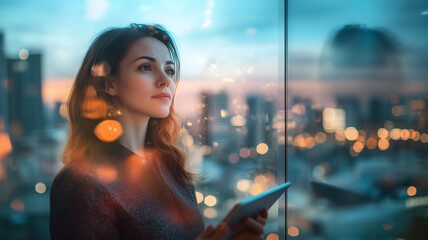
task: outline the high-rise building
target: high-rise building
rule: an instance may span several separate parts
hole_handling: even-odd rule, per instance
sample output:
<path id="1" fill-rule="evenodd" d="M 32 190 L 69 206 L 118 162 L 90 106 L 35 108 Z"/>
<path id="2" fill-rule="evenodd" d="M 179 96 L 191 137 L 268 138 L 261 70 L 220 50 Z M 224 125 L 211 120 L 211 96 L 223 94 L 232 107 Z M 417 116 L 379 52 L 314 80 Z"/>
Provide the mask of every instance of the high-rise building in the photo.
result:
<path id="1" fill-rule="evenodd" d="M 9 119 L 11 137 L 17 137 L 29 135 L 35 130 L 43 130 L 44 126 L 43 115 L 43 108 L 41 92 L 41 85 L 42 81 L 41 70 L 41 54 L 27 54 L 27 56 L 20 56 L 20 59 L 8 59 L 7 63 L 8 81 L 9 79 L 8 87 L 9 95 L 8 93 Z"/>
<path id="2" fill-rule="evenodd" d="M 221 148 L 225 148 L 229 144 L 231 140 L 230 125 L 230 119 L 228 111 L 228 96 L 226 92 L 221 92 L 216 94 L 212 94 L 202 93 L 202 105 L 201 128 L 201 134 L 202 142 L 207 145 L 216 147 Z"/>

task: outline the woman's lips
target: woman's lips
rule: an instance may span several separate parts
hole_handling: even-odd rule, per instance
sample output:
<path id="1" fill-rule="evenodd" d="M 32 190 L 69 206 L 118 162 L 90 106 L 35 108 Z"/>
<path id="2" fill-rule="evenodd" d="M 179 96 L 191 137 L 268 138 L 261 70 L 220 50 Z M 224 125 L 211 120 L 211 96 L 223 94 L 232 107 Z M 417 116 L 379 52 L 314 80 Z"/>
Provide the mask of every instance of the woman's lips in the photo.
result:
<path id="1" fill-rule="evenodd" d="M 162 93 L 158 94 L 152 97 L 153 98 L 166 101 L 169 101 L 171 97 L 169 93 Z"/>

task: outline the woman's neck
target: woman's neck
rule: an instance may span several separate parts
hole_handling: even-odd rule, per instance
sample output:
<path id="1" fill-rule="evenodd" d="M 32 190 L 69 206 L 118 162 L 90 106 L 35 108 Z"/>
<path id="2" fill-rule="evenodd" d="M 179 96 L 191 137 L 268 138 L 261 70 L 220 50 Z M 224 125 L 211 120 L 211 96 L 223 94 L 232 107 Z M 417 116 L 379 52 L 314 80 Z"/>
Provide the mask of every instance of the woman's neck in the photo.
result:
<path id="1" fill-rule="evenodd" d="M 120 144 L 124 146 L 135 153 L 142 156 L 144 151 L 144 141 L 146 136 L 147 128 L 150 117 L 148 116 L 142 116 L 141 114 L 137 114 L 122 110 L 123 114 L 120 119 L 121 125 L 122 123 L 123 132 L 119 140 Z"/>

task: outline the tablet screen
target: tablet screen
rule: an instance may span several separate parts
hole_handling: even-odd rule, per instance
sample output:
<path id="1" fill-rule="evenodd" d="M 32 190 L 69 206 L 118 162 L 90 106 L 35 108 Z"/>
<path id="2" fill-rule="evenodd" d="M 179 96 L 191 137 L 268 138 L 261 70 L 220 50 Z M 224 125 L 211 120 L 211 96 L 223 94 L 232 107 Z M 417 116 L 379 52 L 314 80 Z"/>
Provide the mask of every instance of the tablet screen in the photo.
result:
<path id="1" fill-rule="evenodd" d="M 263 211 L 264 209 L 269 210 L 273 204 L 274 204 L 290 185 L 292 183 L 288 182 L 275 187 L 270 189 L 255 196 L 251 197 L 236 204 L 222 222 L 226 223 L 230 226 L 235 224 L 239 224 L 244 218 L 249 217 L 255 216 Z M 236 233 L 240 231 L 231 232 L 229 236 L 236 234 Z"/>

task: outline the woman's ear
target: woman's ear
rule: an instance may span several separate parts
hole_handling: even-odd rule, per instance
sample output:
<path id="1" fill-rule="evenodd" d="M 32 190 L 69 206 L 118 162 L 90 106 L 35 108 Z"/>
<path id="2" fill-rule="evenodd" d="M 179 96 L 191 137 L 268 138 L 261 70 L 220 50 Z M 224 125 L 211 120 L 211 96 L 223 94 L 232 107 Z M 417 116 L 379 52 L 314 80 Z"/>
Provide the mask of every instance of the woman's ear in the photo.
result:
<path id="1" fill-rule="evenodd" d="M 108 94 L 112 96 L 116 96 L 118 93 L 118 86 L 117 81 L 114 81 L 116 80 L 112 78 L 114 77 L 108 77 L 106 78 L 105 87 L 105 92 Z"/>

